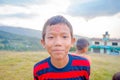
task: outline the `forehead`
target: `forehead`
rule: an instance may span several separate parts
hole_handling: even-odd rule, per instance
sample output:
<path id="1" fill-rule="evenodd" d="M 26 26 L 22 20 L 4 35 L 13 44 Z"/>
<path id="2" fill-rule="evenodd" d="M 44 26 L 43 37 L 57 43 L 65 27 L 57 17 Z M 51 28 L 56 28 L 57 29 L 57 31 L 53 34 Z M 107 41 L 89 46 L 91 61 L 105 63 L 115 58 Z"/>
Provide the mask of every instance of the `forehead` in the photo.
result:
<path id="1" fill-rule="evenodd" d="M 52 25 L 47 27 L 46 32 L 47 33 L 51 33 L 55 32 L 56 33 L 70 33 L 70 31 L 69 27 L 65 24 L 55 24 L 57 25 Z"/>

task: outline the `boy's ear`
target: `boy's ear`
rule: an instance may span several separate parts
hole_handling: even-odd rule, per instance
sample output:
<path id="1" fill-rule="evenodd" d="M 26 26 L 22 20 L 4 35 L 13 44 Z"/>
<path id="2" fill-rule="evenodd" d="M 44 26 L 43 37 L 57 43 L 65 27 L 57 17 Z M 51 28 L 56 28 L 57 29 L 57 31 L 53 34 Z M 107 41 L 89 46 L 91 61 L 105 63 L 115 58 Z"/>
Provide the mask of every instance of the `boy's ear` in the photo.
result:
<path id="1" fill-rule="evenodd" d="M 85 52 L 86 52 L 86 48 L 83 48 L 82 51 Z"/>
<path id="2" fill-rule="evenodd" d="M 43 48 L 45 48 L 45 42 L 42 38 L 40 41 L 41 45 L 42 43 Z"/>
<path id="3" fill-rule="evenodd" d="M 72 48 L 76 40 L 75 38 L 72 38 L 71 42 L 71 46 Z"/>

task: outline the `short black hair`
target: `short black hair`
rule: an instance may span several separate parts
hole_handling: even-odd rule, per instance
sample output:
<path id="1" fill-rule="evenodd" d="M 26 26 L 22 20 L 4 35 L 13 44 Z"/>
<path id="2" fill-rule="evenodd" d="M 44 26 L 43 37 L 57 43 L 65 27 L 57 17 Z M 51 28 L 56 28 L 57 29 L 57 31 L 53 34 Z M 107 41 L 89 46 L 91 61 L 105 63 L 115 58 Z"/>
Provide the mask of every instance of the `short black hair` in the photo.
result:
<path id="1" fill-rule="evenodd" d="M 120 80 L 120 72 L 118 72 L 114 74 L 112 80 Z"/>
<path id="2" fill-rule="evenodd" d="M 90 45 L 89 44 L 88 40 L 84 39 L 85 38 L 81 38 L 77 40 L 76 45 L 77 50 L 81 50 L 86 47 Z"/>
<path id="3" fill-rule="evenodd" d="M 48 26 L 59 24 L 63 24 L 67 25 L 70 30 L 71 37 L 73 37 L 73 29 L 71 24 L 67 19 L 60 15 L 56 15 L 58 16 L 54 16 L 47 20 L 44 25 L 43 27 L 42 36 L 43 41 L 45 39 L 46 29 Z"/>

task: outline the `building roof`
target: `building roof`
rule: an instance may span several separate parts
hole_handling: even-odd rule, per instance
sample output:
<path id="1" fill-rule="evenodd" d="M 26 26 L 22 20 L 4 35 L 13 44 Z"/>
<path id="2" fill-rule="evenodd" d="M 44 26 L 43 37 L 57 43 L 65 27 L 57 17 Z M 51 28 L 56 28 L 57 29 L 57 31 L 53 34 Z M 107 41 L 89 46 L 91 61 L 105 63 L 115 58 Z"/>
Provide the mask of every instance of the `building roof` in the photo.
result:
<path id="1" fill-rule="evenodd" d="M 92 38 L 89 40 L 94 41 L 103 41 L 103 39 L 101 38 Z M 120 42 L 120 39 L 111 38 L 113 39 L 109 39 L 109 41 L 116 42 Z"/>

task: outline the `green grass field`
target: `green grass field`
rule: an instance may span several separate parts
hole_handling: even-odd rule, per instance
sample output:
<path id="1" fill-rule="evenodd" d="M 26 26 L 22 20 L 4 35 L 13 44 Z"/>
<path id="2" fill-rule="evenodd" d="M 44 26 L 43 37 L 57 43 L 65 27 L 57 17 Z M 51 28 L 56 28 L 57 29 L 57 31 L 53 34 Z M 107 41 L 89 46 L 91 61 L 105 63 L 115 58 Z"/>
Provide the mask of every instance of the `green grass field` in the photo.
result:
<path id="1" fill-rule="evenodd" d="M 0 80 L 33 80 L 33 73 L 32 75 L 33 66 L 35 63 L 49 56 L 46 52 L 12 52 L 4 51 L 0 51 Z M 90 55 L 92 60 L 91 71 L 91 80 L 111 80 L 112 77 L 114 73 L 120 71 L 120 56 L 107 55 L 103 54 L 88 54 Z"/>

